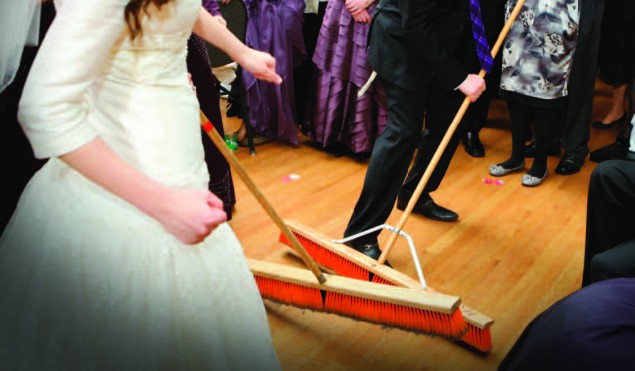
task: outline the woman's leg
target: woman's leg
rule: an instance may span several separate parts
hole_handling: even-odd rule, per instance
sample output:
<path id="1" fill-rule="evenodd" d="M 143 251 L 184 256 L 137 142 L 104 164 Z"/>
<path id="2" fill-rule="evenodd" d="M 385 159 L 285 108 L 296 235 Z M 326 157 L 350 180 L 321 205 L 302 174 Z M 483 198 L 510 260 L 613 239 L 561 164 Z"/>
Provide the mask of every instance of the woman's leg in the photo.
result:
<path id="1" fill-rule="evenodd" d="M 512 151 L 510 159 L 498 165 L 506 169 L 516 168 L 521 165 L 524 161 L 525 140 L 530 129 L 530 125 L 534 118 L 533 115 L 533 108 L 520 103 L 508 100 L 508 108 L 511 119 Z"/>
<path id="2" fill-rule="evenodd" d="M 553 143 L 553 137 L 554 129 L 556 129 L 561 122 L 563 113 L 562 108 L 534 108 L 534 115 L 535 119 L 534 124 L 534 128 L 536 147 L 536 153 L 534 161 L 528 173 L 529 175 L 540 178 L 544 177 L 547 170 L 547 158 L 550 145 Z"/>

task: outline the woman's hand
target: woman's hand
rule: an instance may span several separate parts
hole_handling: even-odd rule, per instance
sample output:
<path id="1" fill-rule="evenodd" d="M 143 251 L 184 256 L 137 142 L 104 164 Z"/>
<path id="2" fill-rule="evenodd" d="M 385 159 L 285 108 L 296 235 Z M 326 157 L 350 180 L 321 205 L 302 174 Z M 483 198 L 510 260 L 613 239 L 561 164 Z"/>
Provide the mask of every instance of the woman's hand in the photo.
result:
<path id="1" fill-rule="evenodd" d="M 245 48 L 236 60 L 244 69 L 253 74 L 256 78 L 278 84 L 282 83 L 282 78 L 277 74 L 275 69 L 276 61 L 270 54 L 249 48 Z"/>
<path id="2" fill-rule="evenodd" d="M 366 10 L 367 7 L 371 4 L 373 0 L 346 0 L 345 5 L 346 8 L 351 14 L 354 17 L 359 13 Z M 367 11 L 365 15 L 368 15 Z M 369 17 L 368 16 L 370 22 L 370 15 Z M 369 23 L 367 22 L 362 22 L 365 23 Z"/>
<path id="3" fill-rule="evenodd" d="M 191 190 L 175 189 L 168 188 L 151 179 L 123 160 L 105 144 L 101 138 L 97 138 L 68 153 L 59 156 L 60 159 L 89 179 L 115 195 L 127 201 L 144 213 L 160 222 L 166 229 L 184 243 L 193 244 L 201 241 L 208 235 L 220 224 L 226 221 L 226 215 L 221 201 L 206 189 Z"/>
<path id="4" fill-rule="evenodd" d="M 222 3 L 226 5 L 227 4 L 229 4 L 231 0 L 221 0 Z"/>
<path id="5" fill-rule="evenodd" d="M 366 10 L 362 10 L 353 15 L 352 16 L 355 21 L 359 23 L 370 23 L 372 18 Z"/>
<path id="6" fill-rule="evenodd" d="M 167 189 L 162 195 L 161 201 L 155 205 L 157 206 L 148 214 L 152 217 L 159 221 L 165 229 L 175 236 L 182 242 L 186 244 L 195 244 L 201 242 L 220 224 L 226 221 L 227 217 L 224 211 L 222 201 L 208 190 L 185 190 Z"/>
<path id="7" fill-rule="evenodd" d="M 194 92 L 195 94 L 196 92 L 196 87 L 193 82 L 191 73 L 187 72 L 188 82 L 190 86 Z"/>

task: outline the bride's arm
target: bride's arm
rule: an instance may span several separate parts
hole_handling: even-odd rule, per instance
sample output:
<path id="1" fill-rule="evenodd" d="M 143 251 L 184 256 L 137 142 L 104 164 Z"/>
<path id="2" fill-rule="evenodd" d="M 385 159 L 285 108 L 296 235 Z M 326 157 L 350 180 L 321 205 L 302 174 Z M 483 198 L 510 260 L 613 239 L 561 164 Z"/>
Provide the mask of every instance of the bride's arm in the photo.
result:
<path id="1" fill-rule="evenodd" d="M 99 138 L 96 138 L 79 148 L 59 157 L 64 161 L 83 175 L 116 195 L 131 203 L 143 212 L 157 220 L 170 232 L 185 243 L 196 243 L 202 241 L 217 225 L 226 221 L 226 217 L 221 200 L 207 190 L 182 190 L 169 188 L 157 183 L 135 169 L 119 157 Z"/>
<path id="2" fill-rule="evenodd" d="M 261 52 L 250 48 L 245 45 L 232 34 L 228 29 L 201 7 L 197 20 L 194 26 L 193 31 L 208 42 L 216 46 L 227 53 L 229 56 L 257 78 L 279 84 L 283 79 L 275 72 L 275 59 L 267 53 Z"/>
<path id="3" fill-rule="evenodd" d="M 87 120 L 90 107 L 86 102 L 85 95 L 112 47 L 125 29 L 124 15 L 125 0 L 66 0 L 58 5 L 56 17 L 47 34 L 31 70 L 20 101 L 19 118 L 37 158 L 58 157 L 80 173 L 107 190 L 131 203 L 143 212 L 156 219 L 169 231 L 185 243 L 197 243 L 226 218 L 220 201 L 207 190 L 173 190 L 157 183 L 136 170 L 107 147 Z"/>

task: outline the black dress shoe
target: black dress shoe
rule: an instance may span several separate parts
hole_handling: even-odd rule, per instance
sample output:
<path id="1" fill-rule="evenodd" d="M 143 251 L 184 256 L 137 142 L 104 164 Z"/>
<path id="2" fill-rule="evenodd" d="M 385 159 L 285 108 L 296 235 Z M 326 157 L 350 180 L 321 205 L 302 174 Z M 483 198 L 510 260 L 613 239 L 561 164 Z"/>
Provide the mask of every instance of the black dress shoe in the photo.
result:
<path id="1" fill-rule="evenodd" d="M 432 199 L 428 199 L 422 202 L 418 202 L 413 209 L 413 212 L 421 215 L 432 220 L 448 222 L 452 222 L 458 220 L 458 214 L 453 211 L 436 204 Z M 397 209 L 404 211 L 409 201 L 404 198 L 399 198 L 397 204 Z"/>
<path id="2" fill-rule="evenodd" d="M 584 162 L 584 160 L 576 157 L 570 154 L 565 154 L 556 167 L 555 172 L 561 175 L 570 175 L 579 172 Z"/>
<path id="3" fill-rule="evenodd" d="M 536 152 L 536 145 L 535 141 L 532 141 L 529 145 L 525 146 L 525 158 L 535 158 Z M 561 147 L 560 143 L 556 142 L 555 141 L 548 149 L 548 156 L 559 156 L 561 152 Z"/>
<path id="4" fill-rule="evenodd" d="M 229 117 L 236 117 L 240 119 L 244 118 L 243 117 L 241 110 L 241 108 L 240 103 L 235 102 L 231 102 L 233 103 L 230 103 L 226 112 L 226 116 Z"/>
<path id="5" fill-rule="evenodd" d="M 375 260 L 378 260 L 382 253 L 379 247 L 377 242 L 371 243 L 355 243 L 355 241 L 350 241 L 345 244 L 354 249 Z M 383 263 L 387 266 L 393 268 L 387 260 Z"/>
<path id="6" fill-rule="evenodd" d="M 627 116 L 625 112 L 624 115 L 618 119 L 612 122 L 606 124 L 601 121 L 597 121 L 593 122 L 591 126 L 596 129 L 608 129 L 615 125 L 620 125 L 627 121 Z"/>
<path id="7" fill-rule="evenodd" d="M 483 145 L 479 137 L 478 133 L 470 132 L 466 132 L 462 139 L 462 142 L 464 146 L 465 150 L 470 156 L 475 157 L 485 157 L 485 150 Z"/>

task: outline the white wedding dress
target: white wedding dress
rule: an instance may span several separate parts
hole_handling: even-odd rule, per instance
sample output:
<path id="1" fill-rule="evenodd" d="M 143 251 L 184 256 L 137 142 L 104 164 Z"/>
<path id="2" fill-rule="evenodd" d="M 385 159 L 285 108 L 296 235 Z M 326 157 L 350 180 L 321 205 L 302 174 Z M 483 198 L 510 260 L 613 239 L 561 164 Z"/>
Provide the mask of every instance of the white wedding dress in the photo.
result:
<path id="1" fill-rule="evenodd" d="M 264 370 L 280 368 L 271 339 L 264 306 L 237 239 L 227 224 L 221 225 L 202 243 L 193 247 L 181 243 L 152 218 L 88 180 L 57 158 L 100 136 L 120 157 L 159 183 L 178 188 L 206 188 L 208 180 L 201 142 L 198 103 L 186 77 L 186 43 L 201 6 L 201 0 L 174 0 L 159 10 L 149 7 L 149 18 L 143 17 L 143 35 L 133 42 L 129 40 L 123 14 L 127 0 L 56 0 L 57 14 L 35 61 L 22 97 L 20 119 L 38 157 L 51 158 L 26 187 L 14 216 L 0 239 L 0 370 Z"/>

